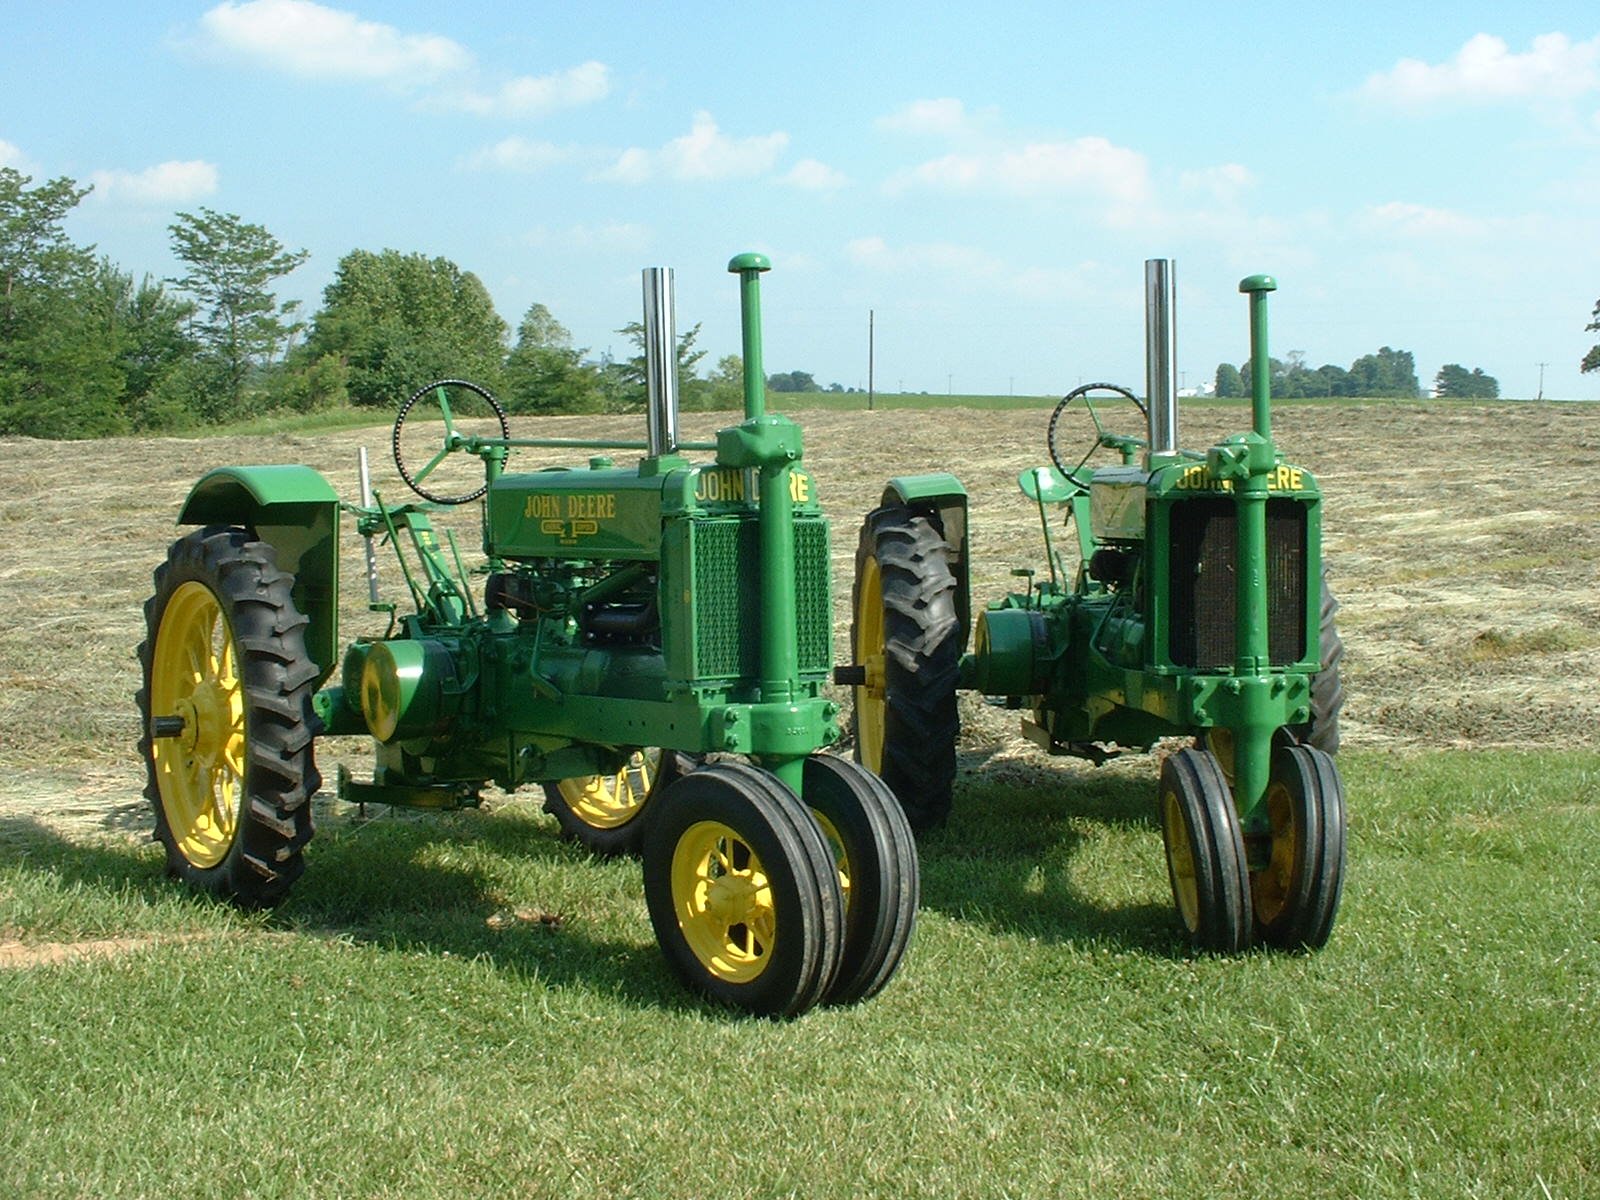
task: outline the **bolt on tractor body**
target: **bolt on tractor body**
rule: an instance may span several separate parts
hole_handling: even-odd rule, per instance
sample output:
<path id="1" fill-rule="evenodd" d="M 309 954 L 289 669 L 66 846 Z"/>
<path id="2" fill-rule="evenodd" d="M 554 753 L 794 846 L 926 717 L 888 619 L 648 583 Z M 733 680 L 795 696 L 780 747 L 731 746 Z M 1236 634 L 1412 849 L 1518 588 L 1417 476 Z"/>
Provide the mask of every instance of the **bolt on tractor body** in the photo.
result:
<path id="1" fill-rule="evenodd" d="M 1340 899 L 1345 854 L 1343 790 L 1336 765 L 1342 651 L 1321 556 L 1322 495 L 1311 472 L 1284 460 L 1272 439 L 1267 322 L 1268 275 L 1247 277 L 1251 339 L 1252 427 L 1199 453 L 1178 449 L 1171 263 L 1146 262 L 1148 410 L 1127 387 L 1095 383 L 1075 388 L 1056 405 L 1047 430 L 1050 464 L 1022 471 L 1018 487 L 1040 515 L 1045 567 L 1015 570 L 1025 588 L 972 611 L 967 493 L 952 474 L 908 476 L 891 480 L 862 528 L 853 601 L 853 663 L 835 675 L 854 687 L 857 757 L 891 785 L 917 829 L 938 825 L 950 811 L 956 764 L 957 690 L 969 689 L 1022 714 L 1022 732 L 1048 752 L 1101 762 L 1124 749 L 1147 749 L 1167 738 L 1191 740 L 1164 759 L 1157 804 L 1175 906 L 1188 935 L 1199 948 L 1232 953 L 1256 940 L 1289 948 L 1321 946 L 1329 935 Z M 1104 418 L 1112 405 L 1139 411 L 1144 436 L 1112 432 Z M 1068 444 L 1075 420 L 1088 436 L 1082 449 Z M 1114 462 L 1090 465 L 1104 451 Z"/>
<path id="2" fill-rule="evenodd" d="M 919 892 L 912 834 L 890 791 L 867 769 L 823 750 L 838 740 L 837 706 L 822 693 L 832 665 L 828 527 L 802 459 L 801 429 L 765 408 L 759 289 L 766 258 L 744 253 L 729 264 L 740 284 L 745 372 L 744 419 L 703 444 L 679 442 L 672 273 L 655 267 L 644 272 L 648 441 L 514 438 L 505 412 L 485 389 L 459 379 L 427 384 L 401 405 L 391 437 L 398 471 L 420 499 L 394 505 L 372 493 L 363 453 L 360 503 L 344 503 L 321 474 L 302 465 L 222 467 L 201 478 L 178 519 L 198 529 L 176 542 L 156 574 L 141 662 L 147 789 L 170 871 L 199 887 L 250 906 L 279 902 L 304 867 L 317 735 L 371 735 L 375 760 L 369 779 L 339 770 L 338 795 L 348 802 L 446 808 L 475 804 L 483 787 L 540 784 L 563 832 L 598 854 L 639 853 L 651 922 L 668 962 L 689 987 L 749 1012 L 778 1015 L 871 997 L 893 976 L 909 941 Z M 346 515 L 366 542 L 370 607 L 389 616 L 385 633 L 339 645 L 338 534 Z M 481 506 L 481 587 L 473 585 L 454 537 L 440 537 L 429 515 L 468 502 Z M 513 470 L 513 453 L 642 450 L 632 467 L 597 453 L 582 466 Z M 375 542 L 394 546 L 411 611 L 378 602 Z"/>

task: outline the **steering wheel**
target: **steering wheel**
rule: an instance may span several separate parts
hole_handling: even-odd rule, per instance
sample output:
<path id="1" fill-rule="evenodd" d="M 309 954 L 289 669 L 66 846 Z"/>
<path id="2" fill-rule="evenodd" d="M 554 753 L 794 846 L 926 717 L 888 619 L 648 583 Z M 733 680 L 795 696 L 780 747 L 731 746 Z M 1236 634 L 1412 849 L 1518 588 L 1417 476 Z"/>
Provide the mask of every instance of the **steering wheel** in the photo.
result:
<path id="1" fill-rule="evenodd" d="M 1100 402 L 1120 398 L 1132 403 L 1142 417 L 1148 418 L 1145 406 L 1130 390 L 1118 385 L 1099 382 L 1081 385 L 1062 398 L 1052 411 L 1047 432 L 1047 446 L 1052 462 L 1061 474 L 1079 487 L 1088 487 L 1088 478 L 1081 473 L 1095 451 L 1103 447 L 1116 449 L 1145 444 L 1143 439 L 1108 433 L 1097 409 L 1095 392 L 1108 392 L 1114 395 L 1097 397 Z M 1068 429 L 1076 425 L 1075 434 L 1082 434 L 1082 422 L 1071 419 L 1073 413 L 1087 413 L 1094 426 L 1094 439 L 1075 465 L 1068 469 L 1057 438 L 1065 438 Z"/>
<path id="2" fill-rule="evenodd" d="M 430 383 L 412 394 L 400 407 L 393 427 L 392 442 L 394 460 L 403 481 L 419 496 L 439 504 L 460 505 L 481 497 L 487 491 L 487 480 L 478 484 L 473 490 L 452 494 L 436 480 L 432 488 L 423 485 L 453 451 L 465 448 L 470 436 L 459 430 L 459 421 L 470 420 L 480 426 L 492 415 L 498 422 L 500 439 L 510 441 L 509 423 L 505 410 L 488 390 L 465 380 L 448 379 Z M 416 427 L 442 421 L 442 447 L 415 470 L 408 466 L 407 457 L 418 458 L 432 442 L 425 435 L 432 431 Z M 470 475 L 465 481 L 449 480 L 450 488 L 469 485 Z M 406 436 L 408 420 L 414 422 L 410 436 Z"/>

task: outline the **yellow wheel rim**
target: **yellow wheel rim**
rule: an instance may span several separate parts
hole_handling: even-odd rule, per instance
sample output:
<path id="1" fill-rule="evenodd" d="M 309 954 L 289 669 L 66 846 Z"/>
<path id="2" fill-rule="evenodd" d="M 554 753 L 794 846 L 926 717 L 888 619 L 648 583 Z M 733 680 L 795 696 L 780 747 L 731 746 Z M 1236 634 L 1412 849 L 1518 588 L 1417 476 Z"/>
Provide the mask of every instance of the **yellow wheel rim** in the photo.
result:
<path id="1" fill-rule="evenodd" d="M 1199 903 L 1195 864 L 1182 803 L 1175 789 L 1169 789 L 1163 793 L 1161 801 L 1162 822 L 1166 853 L 1180 915 L 1186 929 L 1193 933 L 1199 928 Z"/>
<path id="2" fill-rule="evenodd" d="M 747 983 L 760 976 L 770 963 L 776 939 L 777 916 L 770 882 L 758 856 L 738 832 L 719 822 L 703 821 L 690 826 L 676 844 L 671 865 L 671 888 L 676 917 L 688 946 L 707 971 L 720 981 L 735 984 Z"/>
<path id="3" fill-rule="evenodd" d="M 869 557 L 863 566 L 857 596 L 855 618 L 857 663 L 864 668 L 866 684 L 853 688 L 860 762 L 870 770 L 881 775 L 883 766 L 885 733 L 884 630 L 881 573 L 876 559 Z"/>
<path id="4" fill-rule="evenodd" d="M 818 810 L 812 808 L 811 814 L 822 832 L 828 847 L 833 856 L 844 902 L 845 913 L 849 912 L 851 893 L 850 866 L 844 841 L 834 824 Z"/>
<path id="5" fill-rule="evenodd" d="M 243 689 L 232 631 L 212 590 L 193 580 L 180 585 L 168 601 L 162 615 L 152 659 L 149 715 L 181 717 L 184 726 L 180 736 L 153 740 L 153 756 L 161 804 L 179 852 L 196 868 L 213 868 L 227 855 L 236 834 L 247 752 Z"/>
<path id="6" fill-rule="evenodd" d="M 654 781 L 658 762 L 657 754 L 635 751 L 621 769 L 614 773 L 574 777 L 560 781 L 557 786 L 560 795 L 575 816 L 589 826 L 600 829 L 616 829 L 632 820 L 645 804 Z"/>
<path id="7" fill-rule="evenodd" d="M 1267 865 L 1252 876 L 1251 891 L 1257 917 L 1264 924 L 1269 924 L 1281 917 L 1289 905 L 1293 877 L 1296 833 L 1295 824 L 1295 809 L 1287 789 L 1282 782 L 1273 782 L 1269 786 L 1265 800 L 1267 814 L 1271 828 L 1271 853 Z"/>

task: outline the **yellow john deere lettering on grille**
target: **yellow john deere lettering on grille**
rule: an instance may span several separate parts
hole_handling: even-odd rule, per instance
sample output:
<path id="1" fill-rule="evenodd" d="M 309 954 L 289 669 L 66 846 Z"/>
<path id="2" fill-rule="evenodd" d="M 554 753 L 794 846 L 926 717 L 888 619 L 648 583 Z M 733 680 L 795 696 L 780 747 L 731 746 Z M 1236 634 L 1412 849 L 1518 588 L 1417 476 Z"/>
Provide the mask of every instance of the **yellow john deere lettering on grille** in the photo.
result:
<path id="1" fill-rule="evenodd" d="M 1213 491 L 1233 491 L 1233 481 L 1214 477 L 1207 464 L 1197 464 L 1184 469 L 1174 486 L 1180 490 Z M 1285 465 L 1279 465 L 1267 475 L 1269 491 L 1304 491 L 1304 473 L 1302 469 Z"/>
<path id="2" fill-rule="evenodd" d="M 697 475 L 694 494 L 695 500 L 701 503 L 741 503 L 757 500 L 757 494 L 747 477 L 745 470 L 721 468 L 701 470 Z M 789 487 L 791 500 L 796 503 L 810 503 L 813 498 L 813 485 L 810 475 L 795 468 L 790 473 Z"/>

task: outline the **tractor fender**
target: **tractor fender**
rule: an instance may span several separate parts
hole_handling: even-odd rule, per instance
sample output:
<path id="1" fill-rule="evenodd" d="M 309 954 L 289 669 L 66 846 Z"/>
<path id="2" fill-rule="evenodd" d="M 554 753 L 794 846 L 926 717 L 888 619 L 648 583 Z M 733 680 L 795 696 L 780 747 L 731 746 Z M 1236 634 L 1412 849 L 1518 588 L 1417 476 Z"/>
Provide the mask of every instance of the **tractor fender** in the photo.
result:
<path id="1" fill-rule="evenodd" d="M 259 538 L 275 547 L 277 567 L 295 576 L 291 594 L 297 609 L 310 620 L 304 637 L 308 652 L 320 670 L 319 685 L 338 664 L 338 545 L 340 502 L 333 488 L 319 472 L 305 465 L 222 466 L 207 473 L 193 486 L 176 520 L 179 525 L 227 525 L 253 528 Z"/>
<path id="2" fill-rule="evenodd" d="M 969 565 L 968 494 L 958 478 L 946 471 L 896 477 L 889 480 L 880 500 L 880 505 L 905 507 L 929 517 L 942 534 L 947 548 L 949 565 L 957 585 L 956 605 L 961 627 L 961 646 L 963 653 L 967 649 L 972 629 Z"/>

